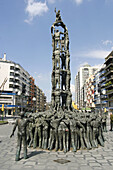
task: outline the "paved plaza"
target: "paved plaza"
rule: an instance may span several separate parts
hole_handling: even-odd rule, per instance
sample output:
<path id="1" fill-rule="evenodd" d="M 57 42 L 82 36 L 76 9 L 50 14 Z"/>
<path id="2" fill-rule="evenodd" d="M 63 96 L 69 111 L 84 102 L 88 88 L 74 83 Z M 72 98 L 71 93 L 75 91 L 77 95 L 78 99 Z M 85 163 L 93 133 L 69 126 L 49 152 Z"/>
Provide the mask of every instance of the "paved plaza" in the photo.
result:
<path id="1" fill-rule="evenodd" d="M 62 152 L 46 151 L 35 149 L 29 148 L 28 151 L 28 159 L 23 159 L 23 150 L 21 153 L 21 160 L 17 162 L 15 162 L 16 144 L 16 134 L 15 132 L 15 136 L 10 139 L 9 135 L 10 136 L 13 126 L 12 124 L 9 124 L 5 125 L 1 125 L 0 128 L 0 170 L 27 170 L 31 169 L 32 170 L 76 170 L 104 170 L 113 170 L 113 132 L 109 131 L 108 132 L 104 134 L 106 139 L 105 143 L 105 147 L 99 147 L 98 149 L 86 150 L 80 150 L 75 153 L 71 152 L 66 153 L 66 154 Z M 63 164 L 59 163 L 55 161 L 59 159 L 60 160 L 64 160 L 71 161 Z"/>

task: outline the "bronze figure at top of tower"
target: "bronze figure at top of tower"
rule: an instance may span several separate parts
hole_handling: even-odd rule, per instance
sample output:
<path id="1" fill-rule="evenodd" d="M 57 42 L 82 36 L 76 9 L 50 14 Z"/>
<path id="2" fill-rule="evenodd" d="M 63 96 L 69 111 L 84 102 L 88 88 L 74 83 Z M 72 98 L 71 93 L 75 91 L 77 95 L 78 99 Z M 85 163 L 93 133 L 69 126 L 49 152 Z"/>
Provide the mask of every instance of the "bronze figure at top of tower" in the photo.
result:
<path id="1" fill-rule="evenodd" d="M 62 21 L 61 18 L 60 11 L 59 9 L 57 13 L 56 9 L 55 7 L 56 19 L 56 21 Z"/>
<path id="2" fill-rule="evenodd" d="M 56 9 L 55 7 L 56 19 L 51 28 L 51 34 L 52 32 L 52 35 L 55 30 L 55 26 L 58 26 L 56 27 L 61 26 L 64 30 L 64 32 L 68 32 L 67 29 L 66 25 L 62 22 L 61 15 L 60 16 L 60 11 L 59 9 L 57 13 Z"/>

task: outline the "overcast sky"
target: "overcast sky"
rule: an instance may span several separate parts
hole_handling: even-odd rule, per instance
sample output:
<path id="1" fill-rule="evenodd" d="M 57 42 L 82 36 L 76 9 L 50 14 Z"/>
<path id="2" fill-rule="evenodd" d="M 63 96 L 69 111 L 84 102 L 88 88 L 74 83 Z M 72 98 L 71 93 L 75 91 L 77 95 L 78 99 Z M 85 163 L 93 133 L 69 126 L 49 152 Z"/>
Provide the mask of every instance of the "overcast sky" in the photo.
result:
<path id="1" fill-rule="evenodd" d="M 61 11 L 61 16 L 63 21 L 67 27 L 69 32 L 70 45 L 71 71 L 71 82 L 72 92 L 74 92 L 74 79 L 80 66 L 86 63 L 90 64 L 92 66 L 104 63 L 106 56 L 112 51 L 113 47 L 113 0 L 0 0 L 0 56 L 3 57 L 3 55 L 6 51 L 8 61 L 11 60 L 18 63 L 35 78 L 35 83 L 44 91 L 47 96 L 47 100 L 50 101 L 51 82 L 52 62 L 52 40 L 50 30 L 51 26 L 55 20 L 55 15 L 54 8 Z"/>

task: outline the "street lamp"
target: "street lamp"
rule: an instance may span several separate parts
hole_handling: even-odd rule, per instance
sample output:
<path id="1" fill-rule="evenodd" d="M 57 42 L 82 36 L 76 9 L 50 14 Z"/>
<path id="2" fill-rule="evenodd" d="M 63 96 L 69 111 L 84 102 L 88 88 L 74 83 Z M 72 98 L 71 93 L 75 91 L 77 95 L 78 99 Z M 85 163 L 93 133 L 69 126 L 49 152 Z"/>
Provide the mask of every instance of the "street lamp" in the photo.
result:
<path id="1" fill-rule="evenodd" d="M 33 102 L 33 105 L 34 109 L 33 107 L 33 111 L 36 111 L 36 107 L 35 106 L 34 108 L 34 104 L 36 101 L 36 97 L 34 97 L 32 98 Z"/>
<path id="2" fill-rule="evenodd" d="M 22 108 L 23 103 L 23 99 L 21 91 L 18 91 L 18 94 L 21 100 L 21 113 L 23 110 L 23 106 Z"/>
<path id="3" fill-rule="evenodd" d="M 46 111 L 46 106 L 47 104 L 45 102 L 44 107 L 44 111 Z"/>

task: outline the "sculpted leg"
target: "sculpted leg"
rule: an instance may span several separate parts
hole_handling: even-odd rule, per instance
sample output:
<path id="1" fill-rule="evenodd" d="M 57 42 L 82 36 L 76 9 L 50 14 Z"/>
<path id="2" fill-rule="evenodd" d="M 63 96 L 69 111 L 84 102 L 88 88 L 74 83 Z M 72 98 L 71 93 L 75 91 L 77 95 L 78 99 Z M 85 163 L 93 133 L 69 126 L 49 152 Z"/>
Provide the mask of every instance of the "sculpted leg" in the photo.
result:
<path id="1" fill-rule="evenodd" d="M 66 131 L 66 147 L 67 149 L 65 150 L 69 151 L 69 131 L 70 130 Z"/>
<path id="2" fill-rule="evenodd" d="M 47 145 L 48 135 L 48 129 L 46 129 L 44 135 L 44 149 L 47 149 Z"/>
<path id="3" fill-rule="evenodd" d="M 56 131 L 52 130 L 52 137 L 51 141 L 50 150 L 54 149 L 53 148 L 53 147 L 55 140 L 55 132 Z"/>
<path id="4" fill-rule="evenodd" d="M 95 148 L 98 148 L 97 137 L 97 129 L 95 128 L 93 128 L 93 141 Z"/>
<path id="5" fill-rule="evenodd" d="M 84 132 L 83 134 L 85 142 L 87 149 L 91 149 L 91 146 L 89 138 L 90 132 L 90 130 L 88 126 L 87 129 L 86 133 Z"/>
<path id="6" fill-rule="evenodd" d="M 66 153 L 67 152 L 66 145 L 66 133 L 64 129 L 63 131 L 63 144 L 64 152 Z"/>
<path id="7" fill-rule="evenodd" d="M 62 135 L 62 131 L 59 131 L 58 133 L 59 143 L 60 151 L 64 150 L 63 149 L 62 140 L 63 136 Z"/>
<path id="8" fill-rule="evenodd" d="M 27 159 L 27 145 L 26 136 L 24 136 L 22 137 L 23 143 L 23 147 L 24 155 L 24 159 Z"/>
<path id="9" fill-rule="evenodd" d="M 30 148 L 33 142 L 33 134 L 31 130 L 30 133 L 30 140 L 28 148 L 29 146 Z"/>
<path id="10" fill-rule="evenodd" d="M 81 127 L 79 133 L 80 133 L 80 137 L 81 147 L 83 149 L 85 149 L 85 145 L 83 139 L 83 131 Z"/>
<path id="11" fill-rule="evenodd" d="M 75 137 L 75 133 L 73 132 L 71 132 L 71 143 L 73 148 L 73 152 L 76 152 L 77 149 L 76 149 L 74 137 Z"/>
<path id="12" fill-rule="evenodd" d="M 98 139 L 100 143 L 101 146 L 104 146 L 104 142 L 102 138 L 102 134 L 100 133 L 102 133 L 101 128 L 99 128 L 99 132 Z"/>
<path id="13" fill-rule="evenodd" d="M 50 134 L 49 141 L 48 148 L 49 150 L 51 145 L 52 139 L 52 129 L 50 129 Z"/>
<path id="14" fill-rule="evenodd" d="M 18 133 L 18 135 L 17 148 L 15 161 L 19 161 L 21 148 L 22 142 L 22 138 Z"/>
<path id="15" fill-rule="evenodd" d="M 41 144 L 42 140 L 40 139 L 42 139 L 41 134 L 41 127 L 39 127 L 38 130 L 39 142 L 39 148 L 41 148 Z"/>
<path id="16" fill-rule="evenodd" d="M 56 138 L 55 150 L 58 151 L 58 132 L 55 132 L 55 140 Z"/>
<path id="17" fill-rule="evenodd" d="M 33 148 L 36 148 L 37 146 L 37 137 L 38 133 L 37 135 L 38 131 L 37 126 L 35 129 L 34 139 L 33 144 Z"/>

